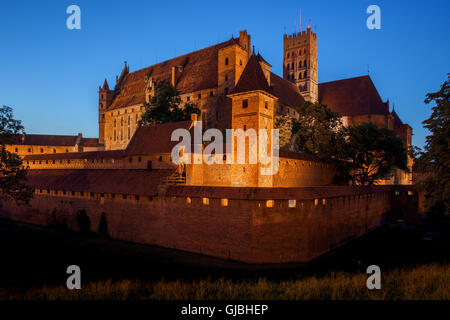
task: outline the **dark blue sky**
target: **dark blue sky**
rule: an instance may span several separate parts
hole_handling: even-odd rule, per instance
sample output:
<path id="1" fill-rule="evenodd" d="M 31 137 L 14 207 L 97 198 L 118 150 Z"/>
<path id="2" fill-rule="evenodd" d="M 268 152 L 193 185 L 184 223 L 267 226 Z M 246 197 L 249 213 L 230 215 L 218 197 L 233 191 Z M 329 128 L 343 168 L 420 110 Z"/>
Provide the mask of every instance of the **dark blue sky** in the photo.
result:
<path id="1" fill-rule="evenodd" d="M 292 33 L 299 24 L 299 11 L 301 7 L 303 29 L 309 22 L 318 36 L 319 82 L 328 81 L 367 74 L 369 64 L 370 74 L 383 99 L 389 99 L 402 119 L 414 128 L 413 143 L 422 147 L 426 134 L 420 123 L 430 115 L 430 107 L 423 103 L 426 93 L 438 90 L 450 69 L 450 18 L 450 0 L 408 1 L 317 1 L 116 1 L 10 1 L 1 0 L 0 8 L 0 104 L 13 106 L 15 117 L 22 120 L 28 133 L 82 134 L 94 137 L 98 135 L 97 120 L 98 87 L 106 77 L 112 87 L 123 66 L 123 61 L 127 60 L 132 71 L 223 41 L 238 35 L 239 30 L 245 29 L 252 35 L 252 44 L 273 66 L 273 71 L 281 76 L 283 32 Z M 66 9 L 71 3 L 81 7 L 81 30 L 67 30 L 66 25 Z M 367 30 L 366 25 L 366 9 L 371 3 L 381 7 L 381 30 Z"/>

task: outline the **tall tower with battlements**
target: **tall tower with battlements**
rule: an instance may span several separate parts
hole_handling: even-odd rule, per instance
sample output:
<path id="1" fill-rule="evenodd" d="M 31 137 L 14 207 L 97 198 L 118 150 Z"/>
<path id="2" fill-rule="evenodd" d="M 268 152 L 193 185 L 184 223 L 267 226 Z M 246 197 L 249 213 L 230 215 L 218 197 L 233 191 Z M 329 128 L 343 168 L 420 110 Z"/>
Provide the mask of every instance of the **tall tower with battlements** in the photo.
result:
<path id="1" fill-rule="evenodd" d="M 295 33 L 291 35 L 284 34 L 283 78 L 297 85 L 305 100 L 313 102 L 318 102 L 318 71 L 317 48 L 317 34 L 313 33 L 309 25 L 306 31 Z"/>

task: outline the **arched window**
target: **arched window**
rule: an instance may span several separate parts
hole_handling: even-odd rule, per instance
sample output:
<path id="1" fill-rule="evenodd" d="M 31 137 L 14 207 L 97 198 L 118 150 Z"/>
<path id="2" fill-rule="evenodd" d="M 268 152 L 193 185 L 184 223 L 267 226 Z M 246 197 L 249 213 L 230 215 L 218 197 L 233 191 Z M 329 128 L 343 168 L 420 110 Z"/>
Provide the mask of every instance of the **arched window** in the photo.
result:
<path id="1" fill-rule="evenodd" d="M 287 54 L 287 58 L 289 58 L 290 57 L 290 53 L 288 52 Z"/>
<path id="2" fill-rule="evenodd" d="M 295 68 L 294 63 L 291 64 L 291 65 L 292 70 L 293 69 Z"/>
<path id="3" fill-rule="evenodd" d="M 225 60 L 225 65 L 228 65 L 229 63 L 229 61 L 228 56 Z"/>
<path id="4" fill-rule="evenodd" d="M 299 79 L 302 79 L 302 75 L 303 74 L 299 73 Z"/>
<path id="5" fill-rule="evenodd" d="M 305 70 L 304 75 L 305 80 L 307 77 L 307 72 Z"/>
<path id="6" fill-rule="evenodd" d="M 307 63 L 305 59 L 304 64 L 305 69 L 307 67 Z"/>
<path id="7" fill-rule="evenodd" d="M 288 71 L 289 69 L 289 65 L 288 63 L 286 67 L 287 69 Z"/>
<path id="8" fill-rule="evenodd" d="M 114 119 L 114 128 L 116 128 L 116 119 Z"/>

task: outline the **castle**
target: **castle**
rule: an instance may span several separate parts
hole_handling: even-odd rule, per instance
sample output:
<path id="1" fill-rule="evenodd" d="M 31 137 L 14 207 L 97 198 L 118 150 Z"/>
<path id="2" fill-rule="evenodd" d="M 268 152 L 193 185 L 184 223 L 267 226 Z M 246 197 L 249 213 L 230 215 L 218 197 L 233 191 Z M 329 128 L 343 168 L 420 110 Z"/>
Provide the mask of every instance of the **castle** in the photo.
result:
<path id="1" fill-rule="evenodd" d="M 345 126 L 369 121 L 395 131 L 407 147 L 411 145 L 412 128 L 403 123 L 394 111 L 390 111 L 389 102 L 383 102 L 370 78 L 366 76 L 318 84 L 317 35 L 308 27 L 306 31 L 284 36 L 283 77 L 272 73 L 270 64 L 252 49 L 251 36 L 241 30 L 239 37 L 133 72 L 126 63 L 112 90 L 106 80 L 99 89 L 98 115 L 99 139 L 70 136 L 22 135 L 16 144 L 6 147 L 22 156 L 25 165 L 29 167 L 28 181 L 36 190 L 30 207 L 21 207 L 8 200 L 3 200 L 0 217 L 41 224 L 63 224 L 71 229 L 77 229 L 77 216 L 81 211 L 91 219 L 91 230 L 95 231 L 102 216 L 108 223 L 108 234 L 114 238 L 173 248 L 252 263 L 270 263 L 308 261 L 348 240 L 383 224 L 388 216 L 400 208 L 407 213 L 415 210 L 411 197 L 417 200 L 417 194 L 410 188 L 411 174 L 398 170 L 392 178 L 382 182 L 386 186 L 331 186 L 334 169 L 314 156 L 279 150 L 279 171 L 271 176 L 261 176 L 262 164 L 187 164 L 181 167 L 172 163 L 171 152 L 176 142 L 170 140 L 175 129 L 195 130 L 199 125 L 204 128 L 272 130 L 275 115 L 288 115 L 298 119 L 297 108 L 307 101 L 322 103 L 341 114 Z M 179 90 L 182 103 L 194 102 L 202 114 L 188 121 L 149 126 L 139 125 L 144 106 L 154 94 L 155 84 L 159 81 L 167 81 Z M 213 156 L 224 160 L 231 155 L 224 151 Z M 200 156 L 191 151 L 187 156 L 193 158 Z M 193 141 L 203 151 L 205 144 Z"/>

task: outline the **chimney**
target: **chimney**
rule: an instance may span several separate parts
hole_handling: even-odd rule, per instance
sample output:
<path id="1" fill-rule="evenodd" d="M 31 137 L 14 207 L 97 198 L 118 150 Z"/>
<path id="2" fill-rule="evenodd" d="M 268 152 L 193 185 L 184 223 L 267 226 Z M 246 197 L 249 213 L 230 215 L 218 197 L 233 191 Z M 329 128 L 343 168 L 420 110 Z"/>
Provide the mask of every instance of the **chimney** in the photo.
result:
<path id="1" fill-rule="evenodd" d="M 21 142 L 23 143 L 24 142 L 26 137 L 26 133 L 24 131 L 21 136 Z"/>

